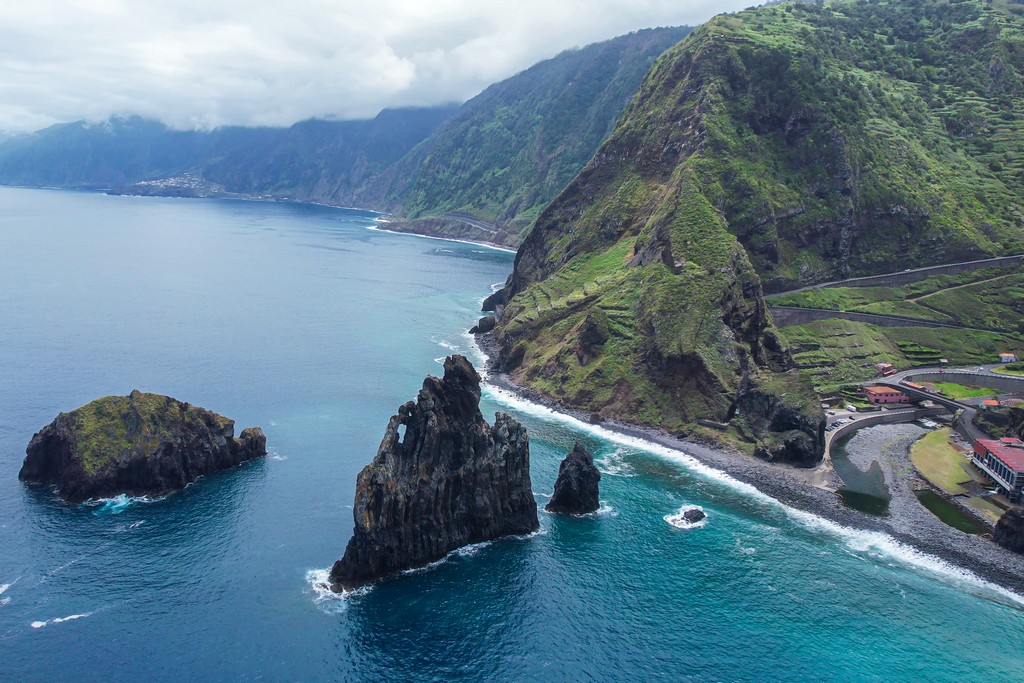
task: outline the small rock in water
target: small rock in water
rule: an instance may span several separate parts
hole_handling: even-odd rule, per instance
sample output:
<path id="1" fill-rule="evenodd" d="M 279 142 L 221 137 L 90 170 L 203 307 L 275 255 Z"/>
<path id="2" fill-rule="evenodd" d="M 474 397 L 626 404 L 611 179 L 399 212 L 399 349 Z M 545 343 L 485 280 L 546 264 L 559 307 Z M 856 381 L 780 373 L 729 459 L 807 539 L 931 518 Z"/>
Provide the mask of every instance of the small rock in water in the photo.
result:
<path id="1" fill-rule="evenodd" d="M 683 514 L 683 518 L 688 522 L 692 524 L 700 521 L 706 518 L 706 514 L 702 510 L 695 508 L 687 509 Z"/>
<path id="2" fill-rule="evenodd" d="M 585 514 L 596 511 L 599 507 L 599 490 L 600 472 L 596 466 L 591 455 L 580 442 L 576 441 L 572 449 L 561 463 L 552 498 L 546 506 L 547 511 L 568 514 Z"/>
<path id="3" fill-rule="evenodd" d="M 68 413 L 63 413 L 32 437 L 18 478 L 26 482 L 54 485 L 62 498 L 71 502 L 122 495 L 153 495 L 183 488 L 198 478 L 266 455 L 266 439 L 260 428 L 247 428 L 235 439 L 233 421 L 210 411 L 164 396 L 135 390 L 128 396 L 110 396 L 98 399 Z"/>

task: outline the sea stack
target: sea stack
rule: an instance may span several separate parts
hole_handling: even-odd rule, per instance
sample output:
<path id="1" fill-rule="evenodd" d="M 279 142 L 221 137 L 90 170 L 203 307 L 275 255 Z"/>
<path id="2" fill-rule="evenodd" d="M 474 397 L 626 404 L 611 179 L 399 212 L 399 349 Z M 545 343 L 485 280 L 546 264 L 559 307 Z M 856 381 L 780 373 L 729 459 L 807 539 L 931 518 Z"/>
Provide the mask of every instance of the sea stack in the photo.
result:
<path id="1" fill-rule="evenodd" d="M 529 445 L 526 429 L 508 414 L 498 413 L 493 428 L 480 413 L 480 377 L 466 358 L 455 354 L 445 359 L 443 379 L 427 376 L 417 398 L 402 405 L 389 422 L 375 459 L 358 474 L 354 507 L 355 528 L 343 557 L 333 565 L 329 578 L 333 591 L 351 590 L 398 571 L 428 564 L 460 547 L 505 536 L 530 533 L 539 527 L 529 468 Z"/>
<path id="2" fill-rule="evenodd" d="M 998 544 L 1012 551 L 1024 554 L 1024 513 L 1018 508 L 1011 508 L 1002 515 L 996 525 L 993 534 L 993 540 Z"/>
<path id="3" fill-rule="evenodd" d="M 59 414 L 55 420 L 32 437 L 19 477 L 24 482 L 54 485 L 60 496 L 71 503 L 117 495 L 155 495 L 182 488 L 202 476 L 235 466 L 250 459 L 266 455 L 266 439 L 260 428 L 248 428 L 234 439 L 234 421 L 210 411 L 165 396 L 134 390 L 127 396 L 109 396 L 95 400 L 71 412 Z"/>
<path id="4" fill-rule="evenodd" d="M 545 509 L 551 512 L 566 514 L 585 514 L 596 511 L 599 507 L 599 489 L 600 473 L 591 455 L 580 442 L 576 441 L 572 449 L 561 462 L 553 494 Z"/>

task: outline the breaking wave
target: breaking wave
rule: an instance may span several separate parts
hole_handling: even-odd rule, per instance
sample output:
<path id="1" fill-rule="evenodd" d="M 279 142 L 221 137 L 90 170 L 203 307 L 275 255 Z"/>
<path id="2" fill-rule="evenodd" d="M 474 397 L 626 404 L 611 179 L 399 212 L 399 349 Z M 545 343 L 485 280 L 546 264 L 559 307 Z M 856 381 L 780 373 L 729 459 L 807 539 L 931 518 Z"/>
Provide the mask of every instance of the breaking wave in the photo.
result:
<path id="1" fill-rule="evenodd" d="M 485 383 L 483 389 L 491 399 L 508 406 L 518 412 L 550 422 L 565 424 L 578 431 L 591 434 L 612 443 L 653 454 L 681 465 L 693 472 L 725 485 L 749 499 L 782 511 L 792 520 L 808 530 L 826 533 L 841 540 L 851 551 L 877 558 L 894 559 L 904 565 L 958 588 L 979 596 L 1017 607 L 1024 607 L 1024 597 L 989 581 L 970 571 L 918 550 L 882 532 L 862 530 L 844 526 L 814 514 L 793 508 L 762 492 L 752 485 L 739 481 L 726 473 L 706 465 L 684 452 L 641 438 L 623 434 L 586 422 L 523 398 L 509 390 Z"/>
<path id="2" fill-rule="evenodd" d="M 30 623 L 31 628 L 38 629 L 51 624 L 57 624 L 84 618 L 91 616 L 92 612 L 75 614 L 63 617 L 42 621 L 34 621 Z"/>
<path id="3" fill-rule="evenodd" d="M 625 449 L 620 448 L 594 461 L 602 475 L 622 477 L 634 477 L 638 475 L 632 465 L 624 459 Z"/>
<path id="4" fill-rule="evenodd" d="M 699 505 L 690 505 L 688 504 L 681 507 L 676 513 L 665 515 L 663 518 L 667 523 L 676 528 L 686 530 L 700 528 L 706 525 L 707 521 L 707 516 L 695 522 L 691 522 L 685 518 L 685 513 L 691 511 L 696 510 L 704 513 L 703 507 Z"/>
<path id="5" fill-rule="evenodd" d="M 153 498 L 146 496 L 129 496 L 126 494 L 120 494 L 110 498 L 91 499 L 85 502 L 85 505 L 98 508 L 92 514 L 101 515 L 118 514 L 135 504 L 149 504 L 163 500 L 167 496 L 161 496 Z"/>

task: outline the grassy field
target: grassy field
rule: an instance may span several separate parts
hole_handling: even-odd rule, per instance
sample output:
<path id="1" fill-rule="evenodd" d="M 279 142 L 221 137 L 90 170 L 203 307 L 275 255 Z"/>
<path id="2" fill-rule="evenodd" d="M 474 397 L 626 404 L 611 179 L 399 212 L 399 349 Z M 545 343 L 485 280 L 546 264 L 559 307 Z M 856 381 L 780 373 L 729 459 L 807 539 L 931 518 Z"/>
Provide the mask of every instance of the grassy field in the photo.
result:
<path id="1" fill-rule="evenodd" d="M 899 287 L 831 287 L 771 297 L 772 305 L 816 308 L 841 311 L 893 315 L 938 322 L 958 324 L 968 327 L 1018 333 L 1024 331 L 1024 275 L 1017 270 L 995 269 L 990 268 L 958 275 L 938 276 Z"/>
<path id="2" fill-rule="evenodd" d="M 1020 362 L 1015 362 L 993 368 L 992 371 L 996 373 L 1017 376 L 1024 376 L 1024 363 Z"/>
<path id="3" fill-rule="evenodd" d="M 959 495 L 967 492 L 962 485 L 972 480 L 961 466 L 966 460 L 962 454 L 949 443 L 950 428 L 934 430 L 915 443 L 911 450 L 911 461 L 924 478 L 950 495 Z"/>
<path id="4" fill-rule="evenodd" d="M 954 399 L 974 398 L 992 395 L 994 390 L 975 386 L 971 386 L 948 382 L 934 382 L 934 387 L 945 396 Z"/>
<path id="5" fill-rule="evenodd" d="M 780 328 L 791 348 L 796 366 L 820 388 L 828 390 L 844 383 L 869 380 L 876 375 L 872 364 L 889 362 L 900 368 L 907 368 L 938 365 L 939 358 L 947 358 L 952 365 L 976 365 L 993 362 L 1003 350 L 1024 346 L 1024 342 L 1018 336 L 959 329 L 913 327 L 903 328 L 888 328 L 839 319 L 833 319 Z"/>

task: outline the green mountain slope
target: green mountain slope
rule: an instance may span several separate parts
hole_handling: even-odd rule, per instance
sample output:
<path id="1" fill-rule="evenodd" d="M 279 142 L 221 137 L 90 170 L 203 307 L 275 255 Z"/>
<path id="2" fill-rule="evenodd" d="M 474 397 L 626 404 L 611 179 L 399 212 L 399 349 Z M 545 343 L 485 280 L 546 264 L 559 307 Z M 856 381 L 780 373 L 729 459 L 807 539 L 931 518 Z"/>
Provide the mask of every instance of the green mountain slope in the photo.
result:
<path id="1" fill-rule="evenodd" d="M 824 6 L 792 3 L 717 17 L 660 58 L 606 144 L 573 182 L 542 213 L 520 249 L 507 287 L 485 303 L 498 311 L 499 364 L 515 378 L 566 404 L 688 433 L 703 419 L 729 423 L 726 437 L 752 442 L 762 457 L 810 464 L 820 455 L 822 417 L 808 379 L 792 368 L 792 359 L 765 309 L 762 280 L 773 288 L 1016 250 L 1021 247 L 1021 60 L 1024 54 L 1019 20 L 999 7 L 976 2 L 917 1 L 899 3 L 837 2 Z"/>
<path id="2" fill-rule="evenodd" d="M 454 236 L 517 243 L 542 208 L 579 172 L 606 138 L 658 55 L 682 39 L 691 29 L 685 26 L 644 30 L 559 55 L 489 88 L 466 104 L 433 135 L 382 176 L 354 195 L 357 204 L 388 208 L 406 219 L 438 218 L 450 213 L 467 214 L 493 226 L 500 234 L 494 236 L 457 220 L 437 221 L 411 226 L 415 230 L 425 227 Z"/>

